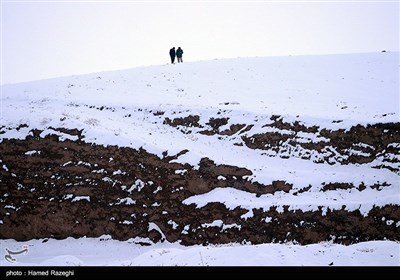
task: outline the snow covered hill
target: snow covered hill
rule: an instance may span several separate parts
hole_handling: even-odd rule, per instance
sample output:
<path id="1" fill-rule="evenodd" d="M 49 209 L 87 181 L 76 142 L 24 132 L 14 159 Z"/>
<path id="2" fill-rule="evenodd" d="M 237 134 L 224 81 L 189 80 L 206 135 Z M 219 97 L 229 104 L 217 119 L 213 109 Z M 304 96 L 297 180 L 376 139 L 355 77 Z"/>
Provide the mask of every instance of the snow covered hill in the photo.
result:
<path id="1" fill-rule="evenodd" d="M 373 240 L 392 240 L 384 246 L 399 247 L 400 225 L 400 184 L 399 53 L 371 53 L 363 54 L 232 59 L 139 68 L 2 86 L 0 137 L 0 238 L 24 241 L 41 238 L 98 237 L 107 234 L 118 240 L 146 239 L 139 244 L 159 242 L 185 245 L 286 243 L 310 244 L 327 241 L 346 245 Z"/>

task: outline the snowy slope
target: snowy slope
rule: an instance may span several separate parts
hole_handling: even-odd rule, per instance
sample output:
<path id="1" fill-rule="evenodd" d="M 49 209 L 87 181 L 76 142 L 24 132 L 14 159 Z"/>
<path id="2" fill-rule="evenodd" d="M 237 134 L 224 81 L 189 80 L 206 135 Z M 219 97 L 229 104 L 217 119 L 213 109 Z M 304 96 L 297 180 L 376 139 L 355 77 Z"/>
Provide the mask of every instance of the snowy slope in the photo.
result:
<path id="1" fill-rule="evenodd" d="M 383 121 L 398 121 L 398 114 L 398 53 L 374 53 L 366 54 L 256 58 L 250 58 L 208 61 L 173 65 L 158 66 L 61 78 L 42 81 L 3 86 L 3 112 L 6 123 L 13 114 L 9 110 L 9 101 L 25 101 L 41 103 L 43 109 L 51 102 L 64 106 L 70 103 L 115 107 L 124 106 L 127 110 L 130 106 L 170 109 L 176 109 L 182 107 L 194 109 L 231 109 L 268 115 L 276 114 L 326 119 L 341 119 L 367 123 Z"/>
<path id="2" fill-rule="evenodd" d="M 168 223 L 175 231 L 173 239 L 178 241 L 187 236 L 186 243 L 197 231 L 218 230 L 225 234 L 242 230 L 247 226 L 246 221 L 256 221 L 255 209 L 266 212 L 261 217 L 264 224 L 280 223 L 271 216 L 298 210 L 318 213 L 323 218 L 335 211 L 344 210 L 357 216 L 351 219 L 367 219 L 370 224 L 381 218 L 379 229 L 390 232 L 385 238 L 397 240 L 400 235 L 399 205 L 400 201 L 400 140 L 398 135 L 399 113 L 399 53 L 371 53 L 365 54 L 229 59 L 131 69 L 2 86 L 0 137 L 5 151 L 9 151 L 13 140 L 42 139 L 56 134 L 61 142 L 68 140 L 107 146 L 113 145 L 135 149 L 141 148 L 162 158 L 170 157 L 169 164 L 176 165 L 169 178 L 202 178 L 205 167 L 200 163 L 203 158 L 211 159 L 216 171 L 205 190 L 181 189 L 180 201 L 183 207 L 194 207 L 200 211 L 216 202 L 230 211 L 239 208 L 245 214 L 235 214 L 242 218 L 234 223 L 211 217 L 199 225 L 185 224 L 171 218 Z M 101 162 L 75 156 L 58 164 L 62 168 L 84 168 L 99 175 L 102 182 L 129 192 L 124 197 L 119 194 L 114 204 L 134 205 L 142 188 L 154 187 L 154 194 L 169 184 L 136 176 L 131 183 L 131 189 L 121 178 L 132 171 L 125 164 L 100 168 Z M 22 206 L 8 198 L 7 186 L 12 182 L 18 189 L 40 189 L 40 184 L 35 185 L 34 173 L 27 181 L 10 157 L 0 156 L 3 178 L 0 182 L 4 187 L 1 191 L 4 217 L 0 226 L 8 232 L 8 216 L 17 215 Z M 72 189 L 62 194 L 59 202 L 100 203 L 100 199 L 91 193 Z M 18 151 L 23 159 L 40 163 L 47 151 L 29 147 Z M 155 214 L 149 214 L 148 229 L 170 236 Z M 247 169 L 241 176 L 226 170 L 227 166 Z M 330 237 L 336 241 L 348 238 L 348 232 Z M 128 227 L 136 219 L 122 218 L 119 222 Z M 163 202 L 157 198 L 151 206 L 163 208 Z M 276 249 L 259 246 L 257 253 Z M 175 264 L 162 258 L 158 264 Z M 379 243 L 394 248 L 398 243 Z M 50 202 L 59 198 L 42 196 Z M 316 260 L 307 264 L 325 264 Z M 116 157 L 110 158 L 109 162 L 118 162 Z M 78 133 L 67 132 L 75 129 L 82 131 Z M 290 261 L 279 264 L 300 264 Z M 271 185 L 274 191 L 264 191 Z M 78 181 L 74 185 L 82 185 L 78 175 Z M 226 262 L 210 262 L 218 265 Z M 251 246 L 243 249 L 252 251 Z"/>
<path id="3" fill-rule="evenodd" d="M 286 266 L 381 266 L 399 266 L 399 258 L 400 244 L 392 241 L 376 241 L 364 242 L 348 246 L 333 244 L 327 242 L 303 246 L 291 244 L 277 244 L 245 245 L 233 244 L 213 246 L 192 246 L 188 247 L 176 244 L 163 243 L 150 246 L 141 246 L 134 243 L 139 240 L 115 241 L 105 236 L 100 238 L 82 238 L 78 239 L 68 238 L 64 240 L 33 240 L 26 242 L 17 242 L 9 240 L 2 241 L 2 246 L 12 251 L 18 251 L 22 248 L 28 248 L 28 252 L 20 255 L 13 255 L 15 262 L 8 262 L 3 259 L 0 260 L 0 266 L 33 266 L 37 265 L 44 266 L 177 266 Z"/>
<path id="4" fill-rule="evenodd" d="M 296 159 L 266 158 L 262 152 L 232 145 L 236 139 L 226 137 L 222 139 L 196 134 L 181 135 L 161 122 L 166 118 L 175 118 L 190 115 L 199 115 L 203 124 L 211 117 L 230 117 L 229 123 L 253 123 L 252 134 L 265 131 L 264 124 L 271 123 L 270 116 L 279 114 L 288 122 L 298 121 L 307 126 L 317 125 L 321 128 L 338 129 L 348 129 L 352 125 L 399 121 L 399 102 L 398 53 L 365 54 L 238 59 L 159 66 L 56 79 L 13 85 L 7 85 L 2 88 L 2 126 L 15 128 L 22 124 L 29 125 L 24 129 L 4 131 L 3 138 L 24 138 L 32 127 L 45 130 L 44 135 L 49 127 L 83 128 L 86 141 L 100 144 L 126 146 L 135 148 L 144 147 L 147 151 L 161 155 L 162 151 L 167 151 L 171 155 L 188 148 L 189 152 L 177 160 L 196 165 L 202 157 L 207 156 L 219 164 L 227 164 L 250 168 L 258 182 L 267 184 L 276 179 L 284 180 L 292 183 L 299 188 L 331 181 L 354 182 L 357 186 L 362 182 L 368 185 L 381 182 L 397 185 L 398 176 L 386 170 L 372 170 L 368 167 L 355 165 L 329 166 Z M 389 202 L 394 203 L 399 200 L 398 188 L 390 190 Z M 305 135 L 305 141 L 318 141 L 314 135 Z M 164 112 L 161 119 L 152 112 Z M 373 194 L 369 200 L 373 203 L 377 200 Z"/>

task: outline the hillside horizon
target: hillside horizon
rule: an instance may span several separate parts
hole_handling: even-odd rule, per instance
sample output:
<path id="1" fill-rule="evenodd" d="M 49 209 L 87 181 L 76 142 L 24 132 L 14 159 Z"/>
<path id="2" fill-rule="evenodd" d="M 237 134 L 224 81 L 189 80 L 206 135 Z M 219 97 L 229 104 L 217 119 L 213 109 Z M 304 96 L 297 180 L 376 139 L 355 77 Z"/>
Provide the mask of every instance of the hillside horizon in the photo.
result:
<path id="1" fill-rule="evenodd" d="M 384 53 L 395 53 L 399 54 L 399 51 L 383 50 L 374 52 L 373 51 L 365 52 L 351 52 L 337 53 L 315 54 L 293 54 L 281 55 L 259 56 L 241 56 L 226 58 L 221 58 L 205 59 L 192 61 L 188 61 L 182 62 L 185 64 L 192 64 L 205 62 L 212 61 L 219 61 L 241 59 L 264 59 L 273 58 L 296 57 L 305 57 L 322 56 L 326 56 L 359 55 L 371 54 Z M 58 76 L 50 77 L 46 77 L 38 79 L 33 79 L 21 81 L 11 82 L 0 84 L 0 86 L 14 85 L 19 84 L 36 82 L 45 81 L 63 78 L 70 78 L 78 76 L 94 75 L 104 73 L 120 71 L 126 71 L 136 69 L 156 67 L 160 67 L 168 65 L 171 65 L 167 58 L 165 63 L 146 65 L 141 65 L 129 67 L 95 71 L 80 73 L 74 73 Z"/>

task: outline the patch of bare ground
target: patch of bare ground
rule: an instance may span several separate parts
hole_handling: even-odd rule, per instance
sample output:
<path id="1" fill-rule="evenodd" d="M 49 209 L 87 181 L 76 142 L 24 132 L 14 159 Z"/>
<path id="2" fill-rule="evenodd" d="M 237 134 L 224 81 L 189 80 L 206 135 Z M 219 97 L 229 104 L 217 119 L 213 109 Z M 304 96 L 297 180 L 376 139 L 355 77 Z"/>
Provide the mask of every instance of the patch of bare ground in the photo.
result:
<path id="1" fill-rule="evenodd" d="M 288 192 L 292 190 L 292 185 L 284 181 L 275 181 L 270 185 L 264 185 L 246 178 L 253 173 L 244 167 L 217 164 L 208 158 L 203 158 L 196 170 L 192 165 L 170 162 L 188 151 L 184 150 L 176 155 L 159 157 L 142 149 L 137 150 L 125 147 L 95 145 L 83 141 L 82 131 L 63 128 L 52 128 L 56 131 L 78 137 L 76 141 L 66 140 L 61 142 L 59 136 L 51 133 L 42 139 L 40 130 L 33 130 L 25 140 L 3 139 L 0 145 L 0 213 L 2 221 L 0 225 L 0 239 L 11 238 L 18 240 L 27 240 L 38 238 L 97 237 L 107 233 L 116 239 L 125 240 L 135 237 L 147 237 L 156 242 L 162 240 L 162 234 L 150 226 L 155 223 L 170 242 L 178 241 L 185 245 L 242 242 L 258 243 L 295 241 L 301 244 L 306 244 L 329 240 L 345 244 L 371 240 L 399 240 L 400 207 L 396 205 L 387 205 L 383 207 L 374 207 L 365 217 L 358 211 L 322 209 L 322 205 L 317 211 L 290 210 L 288 205 L 280 212 L 273 206 L 268 210 L 252 209 L 253 215 L 245 215 L 250 211 L 240 207 L 229 209 L 220 202 L 209 203 L 202 208 L 181 203 L 188 197 L 206 193 L 216 188 L 231 187 L 257 195 L 272 194 L 278 191 Z M 347 189 L 350 185 L 329 183 L 322 190 Z M 181 121 L 186 124 L 198 122 L 197 117 Z M 223 225 L 209 226 L 216 220 L 223 220 Z M 219 129 L 221 123 L 216 122 L 214 126 Z M 392 135 L 388 143 L 397 136 Z"/>
<path id="2" fill-rule="evenodd" d="M 165 118 L 164 123 L 180 129 L 184 133 L 198 133 L 210 136 L 218 135 L 227 137 L 240 135 L 240 141 L 233 144 L 239 146 L 244 145 L 249 148 L 269 151 L 268 156 L 278 156 L 282 158 L 297 157 L 317 163 L 340 164 L 373 164 L 372 168 L 384 168 L 400 175 L 400 123 L 381 123 L 363 126 L 359 125 L 353 126 L 349 129 L 330 130 L 316 126 L 307 126 L 299 121 L 285 122 L 281 116 L 275 114 L 269 119 L 273 122 L 261 126 L 274 130 L 265 132 L 251 133 L 253 125 L 233 123 L 229 123 L 229 118 L 210 118 L 204 125 L 200 124 L 201 117 L 190 115 L 186 117 L 172 119 Z M 198 128 L 194 131 L 187 128 Z"/>

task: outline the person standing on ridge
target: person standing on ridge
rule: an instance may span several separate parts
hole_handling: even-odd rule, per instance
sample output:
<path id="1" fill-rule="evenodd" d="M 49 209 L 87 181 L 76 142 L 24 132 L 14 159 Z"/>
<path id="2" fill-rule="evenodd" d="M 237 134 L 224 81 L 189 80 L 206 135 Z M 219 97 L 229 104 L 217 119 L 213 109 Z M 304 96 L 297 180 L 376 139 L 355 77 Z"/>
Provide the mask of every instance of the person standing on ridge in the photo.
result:
<path id="1" fill-rule="evenodd" d="M 182 57 L 183 51 L 179 46 L 176 52 L 176 57 L 177 55 L 178 64 L 179 62 L 183 63 Z"/>
<path id="2" fill-rule="evenodd" d="M 175 56 L 176 55 L 175 51 L 175 47 L 172 48 L 172 50 L 171 48 L 169 52 L 171 60 L 171 64 L 174 64 Z"/>

